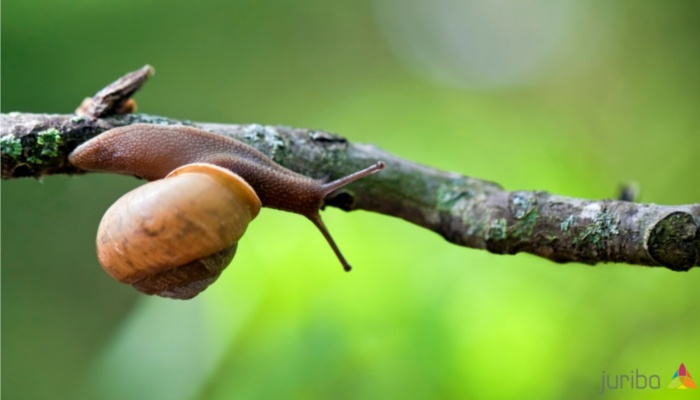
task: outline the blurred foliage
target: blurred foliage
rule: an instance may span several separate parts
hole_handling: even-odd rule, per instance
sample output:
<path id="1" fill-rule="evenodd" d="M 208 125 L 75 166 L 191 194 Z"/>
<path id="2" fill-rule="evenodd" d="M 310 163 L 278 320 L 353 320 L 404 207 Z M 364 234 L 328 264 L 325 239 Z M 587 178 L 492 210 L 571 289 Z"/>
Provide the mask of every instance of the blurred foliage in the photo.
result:
<path id="1" fill-rule="evenodd" d="M 325 210 L 324 219 L 355 268 L 345 275 L 315 227 L 302 218 L 266 209 L 249 229 L 234 263 L 205 294 L 188 303 L 147 297 L 108 279 L 94 258 L 94 234 L 102 212 L 120 195 L 140 183 L 129 177 L 88 176 L 2 182 L 2 305 L 3 393 L 8 399 L 487 398 L 590 398 L 600 391 L 601 374 L 660 374 L 663 390 L 609 390 L 608 398 L 658 398 L 675 394 L 665 388 L 681 361 L 696 378 L 700 373 L 699 271 L 683 273 L 618 265 L 560 265 L 526 255 L 507 257 L 450 245 L 435 234 L 380 215 Z M 413 161 L 498 182 L 510 189 L 537 189 L 586 198 L 612 198 L 622 181 L 637 181 L 644 202 L 682 204 L 700 201 L 697 158 L 700 145 L 700 3 L 675 1 L 574 2 L 575 23 L 537 71 L 519 81 L 495 87 L 434 81 L 396 55 L 379 24 L 401 2 L 253 1 L 87 1 L 5 0 L 2 5 L 2 111 L 70 113 L 82 100 L 115 78 L 149 62 L 158 72 L 136 97 L 142 112 L 201 121 L 280 124 L 337 131 L 353 141 L 370 142 Z M 528 14 L 509 14 L 508 1 L 503 3 L 503 29 Z"/>

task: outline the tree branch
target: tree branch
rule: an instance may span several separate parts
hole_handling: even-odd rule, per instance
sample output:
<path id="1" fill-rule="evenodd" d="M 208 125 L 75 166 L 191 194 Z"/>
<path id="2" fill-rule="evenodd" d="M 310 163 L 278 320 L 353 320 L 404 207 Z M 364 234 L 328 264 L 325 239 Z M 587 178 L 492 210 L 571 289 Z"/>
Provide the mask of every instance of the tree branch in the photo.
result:
<path id="1" fill-rule="evenodd" d="M 700 204 L 667 206 L 611 200 L 594 201 L 558 196 L 545 192 L 505 191 L 497 184 L 423 166 L 394 156 L 371 145 L 350 143 L 343 137 L 323 131 L 276 126 L 196 123 L 143 114 L 122 114 L 134 109 L 130 97 L 152 74 L 152 68 L 147 66 L 121 78 L 101 91 L 78 109 L 80 114 L 63 115 L 12 113 L 0 115 L 0 144 L 2 148 L 2 178 L 37 177 L 56 174 L 78 174 L 84 172 L 69 164 L 67 156 L 76 146 L 109 129 L 134 123 L 175 124 L 189 125 L 243 141 L 255 147 L 285 167 L 312 177 L 340 177 L 379 160 L 387 162 L 386 170 L 357 182 L 335 194 L 326 204 L 348 210 L 361 209 L 398 217 L 438 233 L 452 243 L 500 254 L 530 253 L 558 262 L 578 261 L 583 263 L 618 262 L 648 266 L 661 266 L 677 271 L 686 271 L 700 264 Z"/>

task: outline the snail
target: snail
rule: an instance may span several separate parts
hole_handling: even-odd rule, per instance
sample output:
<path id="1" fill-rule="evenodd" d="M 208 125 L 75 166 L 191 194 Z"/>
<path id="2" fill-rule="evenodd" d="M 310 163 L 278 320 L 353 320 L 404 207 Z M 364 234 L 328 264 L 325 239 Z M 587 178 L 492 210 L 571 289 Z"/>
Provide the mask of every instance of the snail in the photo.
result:
<path id="1" fill-rule="evenodd" d="M 215 281 L 235 255 L 238 241 L 263 206 L 304 215 L 320 230 L 346 271 L 351 269 L 323 222 L 319 212 L 329 194 L 356 180 L 383 169 L 386 165 L 380 161 L 364 169 L 330 182 L 304 176 L 281 166 L 253 147 L 242 142 L 193 127 L 134 124 L 109 130 L 78 146 L 69 156 L 69 161 L 81 170 L 129 174 L 151 181 L 120 197 L 105 213 L 98 229 L 97 248 L 99 262 L 108 274 L 120 282 L 130 284 L 142 292 L 171 298 L 186 299 L 194 297 Z"/>

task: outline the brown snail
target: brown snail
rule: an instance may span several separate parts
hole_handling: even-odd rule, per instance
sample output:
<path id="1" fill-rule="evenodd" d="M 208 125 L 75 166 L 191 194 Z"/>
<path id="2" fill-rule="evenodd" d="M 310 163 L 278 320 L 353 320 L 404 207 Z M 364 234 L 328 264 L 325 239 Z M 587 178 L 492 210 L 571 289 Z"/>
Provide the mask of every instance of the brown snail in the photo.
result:
<path id="1" fill-rule="evenodd" d="M 367 168 L 331 182 L 313 179 L 284 168 L 251 146 L 238 141 L 192 127 L 135 124 L 110 130 L 80 145 L 69 156 L 70 163 L 84 170 L 130 174 L 152 181 L 124 195 L 105 214 L 98 230 L 97 244 L 99 261 L 105 270 L 114 278 L 148 294 L 184 299 L 192 298 L 212 283 L 233 258 L 239 240 L 249 223 L 258 213 L 261 206 L 297 213 L 309 218 L 325 237 L 346 271 L 351 268 L 341 253 L 321 219 L 319 211 L 328 195 L 341 187 L 384 168 L 384 162 L 378 162 Z"/>

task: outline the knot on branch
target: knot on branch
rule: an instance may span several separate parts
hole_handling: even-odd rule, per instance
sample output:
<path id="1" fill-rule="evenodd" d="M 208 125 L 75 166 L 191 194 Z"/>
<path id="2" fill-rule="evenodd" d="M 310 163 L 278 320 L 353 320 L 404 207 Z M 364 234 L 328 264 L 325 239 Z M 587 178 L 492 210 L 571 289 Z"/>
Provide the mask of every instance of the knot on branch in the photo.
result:
<path id="1" fill-rule="evenodd" d="M 652 227 L 648 234 L 646 242 L 647 250 L 652 258 L 659 263 L 675 271 L 689 271 L 700 259 L 700 228 L 697 221 L 691 214 L 684 212 L 672 212 Z"/>

